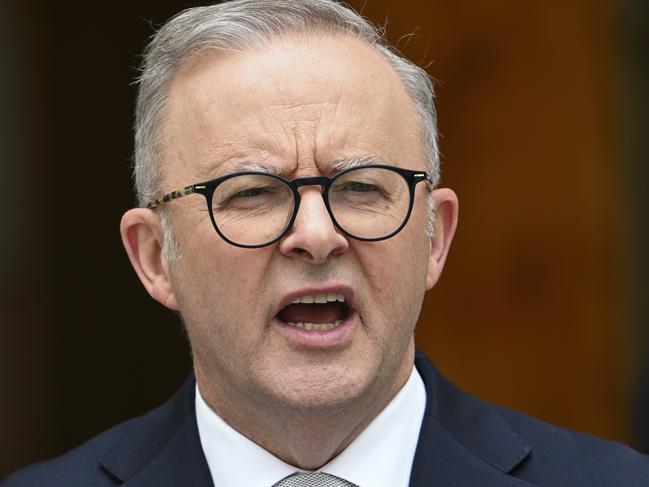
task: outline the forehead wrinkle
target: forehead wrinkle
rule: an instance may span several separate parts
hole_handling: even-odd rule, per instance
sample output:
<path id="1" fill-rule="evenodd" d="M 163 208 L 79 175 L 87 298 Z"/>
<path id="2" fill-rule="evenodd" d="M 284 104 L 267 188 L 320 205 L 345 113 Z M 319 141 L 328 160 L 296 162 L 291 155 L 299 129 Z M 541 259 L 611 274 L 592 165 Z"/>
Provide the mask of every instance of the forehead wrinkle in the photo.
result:
<path id="1" fill-rule="evenodd" d="M 259 159 L 265 161 L 271 159 L 290 160 L 285 147 L 292 145 L 280 126 L 267 116 L 268 112 L 273 110 L 274 106 L 267 106 L 256 112 L 243 114 L 222 105 L 224 100 L 210 92 L 202 92 L 206 99 L 199 96 L 200 90 L 194 85 L 195 81 L 189 77 L 179 90 L 174 90 L 170 106 L 173 110 L 174 117 L 166 117 L 166 132 L 174 137 L 165 144 L 174 154 L 177 163 L 184 165 L 193 164 L 197 175 L 211 175 L 218 171 L 223 162 L 237 158 L 245 159 L 255 162 Z M 234 132 L 221 130 L 221 124 L 225 120 L 217 118 L 220 123 L 216 124 L 212 114 L 219 112 L 223 113 L 227 110 L 229 114 L 228 119 L 239 125 L 247 126 L 245 131 Z"/>
<path id="2" fill-rule="evenodd" d="M 337 88 L 336 92 L 326 91 L 322 94 L 318 85 L 311 86 L 315 80 L 307 73 L 303 80 L 304 84 L 297 89 L 289 84 L 281 83 L 281 79 L 271 78 L 271 84 L 278 99 L 267 107 L 281 128 L 287 140 L 287 147 L 291 148 L 293 152 L 292 157 L 288 159 L 294 162 L 294 169 L 290 172 L 296 172 L 307 167 L 313 168 L 317 167 L 318 143 L 321 125 L 325 119 L 331 118 L 335 121 L 344 87 L 337 87 L 335 82 L 330 84 L 330 89 Z M 304 86 L 312 87 L 305 91 Z M 318 77 L 317 81 L 322 81 L 322 77 Z"/>
<path id="3" fill-rule="evenodd" d="M 194 147 L 199 156 L 196 161 L 198 173 L 206 177 L 217 177 L 229 173 L 251 170 L 278 174 L 284 170 L 281 166 L 285 165 L 287 158 L 276 137 L 268 136 L 268 131 L 263 129 L 257 130 L 248 130 L 234 140 L 228 139 L 214 140 L 219 137 L 218 131 L 214 131 L 211 143 L 201 147 Z M 260 119 L 257 126 L 262 127 L 263 123 Z"/>
<path id="4" fill-rule="evenodd" d="M 310 140 L 315 144 L 318 131 L 323 118 L 327 116 L 327 112 L 331 111 L 330 106 L 336 112 L 338 104 L 336 102 L 319 100 L 314 102 L 300 102 L 296 101 L 279 104 L 275 104 L 269 109 L 279 113 L 273 115 L 278 124 L 282 127 L 283 132 L 287 139 L 292 139 L 293 143 L 305 140 Z"/>

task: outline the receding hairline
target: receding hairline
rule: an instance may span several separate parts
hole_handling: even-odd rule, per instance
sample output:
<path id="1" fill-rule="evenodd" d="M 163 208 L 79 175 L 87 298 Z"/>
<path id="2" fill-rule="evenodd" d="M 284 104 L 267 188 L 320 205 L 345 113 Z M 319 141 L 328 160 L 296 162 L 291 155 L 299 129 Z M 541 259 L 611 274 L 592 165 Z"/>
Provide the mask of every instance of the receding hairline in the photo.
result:
<path id="1" fill-rule="evenodd" d="M 274 45 L 285 43 L 292 43 L 296 40 L 308 42 L 312 40 L 342 39 L 369 48 L 383 64 L 389 68 L 391 72 L 407 92 L 407 88 L 390 61 L 380 50 L 376 45 L 353 32 L 336 30 L 332 28 L 312 31 L 294 30 L 273 34 L 268 37 L 255 40 L 244 46 L 233 48 L 228 48 L 221 46 L 198 46 L 184 54 L 178 61 L 172 72 L 172 76 L 168 85 L 170 87 L 181 71 L 185 71 L 193 66 L 198 66 L 205 60 L 210 59 L 217 62 L 219 57 L 228 58 L 255 52 L 261 49 Z"/>

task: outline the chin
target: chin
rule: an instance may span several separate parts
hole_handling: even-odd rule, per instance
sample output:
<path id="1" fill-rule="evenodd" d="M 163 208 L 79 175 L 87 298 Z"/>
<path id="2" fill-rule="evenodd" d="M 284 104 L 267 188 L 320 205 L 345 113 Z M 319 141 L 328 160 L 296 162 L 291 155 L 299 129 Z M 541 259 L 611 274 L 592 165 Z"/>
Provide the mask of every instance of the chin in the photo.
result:
<path id="1" fill-rule="evenodd" d="M 350 377 L 347 369 L 341 369 L 334 373 L 310 373 L 302 374 L 288 383 L 284 382 L 275 386 L 271 392 L 276 399 L 298 411 L 314 414 L 333 414 L 353 406 L 358 403 L 360 398 L 365 396 L 369 387 L 369 377 Z"/>

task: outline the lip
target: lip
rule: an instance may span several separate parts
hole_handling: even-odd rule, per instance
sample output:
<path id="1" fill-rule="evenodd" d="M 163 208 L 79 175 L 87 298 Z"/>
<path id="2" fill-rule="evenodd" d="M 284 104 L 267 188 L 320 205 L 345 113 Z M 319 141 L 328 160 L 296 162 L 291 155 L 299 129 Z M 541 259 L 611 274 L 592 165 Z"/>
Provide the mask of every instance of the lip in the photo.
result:
<path id="1" fill-rule="evenodd" d="M 360 322 L 360 318 L 357 312 L 353 310 L 342 323 L 333 329 L 324 331 L 318 330 L 306 330 L 289 325 L 281 321 L 275 317 L 271 322 L 271 326 L 276 329 L 294 345 L 298 347 L 323 349 L 327 349 L 344 346 L 350 342 L 354 331 Z"/>
<path id="2" fill-rule="evenodd" d="M 288 293 L 282 298 L 276 313 L 271 321 L 271 326 L 288 339 L 294 345 L 299 347 L 323 349 L 343 346 L 349 342 L 354 331 L 360 322 L 360 318 L 354 307 L 355 295 L 353 288 L 346 285 L 332 285 L 304 288 Z M 342 294 L 349 309 L 349 314 L 340 325 L 330 330 L 305 330 L 286 324 L 277 318 L 279 311 L 295 300 L 304 296 L 317 294 Z"/>

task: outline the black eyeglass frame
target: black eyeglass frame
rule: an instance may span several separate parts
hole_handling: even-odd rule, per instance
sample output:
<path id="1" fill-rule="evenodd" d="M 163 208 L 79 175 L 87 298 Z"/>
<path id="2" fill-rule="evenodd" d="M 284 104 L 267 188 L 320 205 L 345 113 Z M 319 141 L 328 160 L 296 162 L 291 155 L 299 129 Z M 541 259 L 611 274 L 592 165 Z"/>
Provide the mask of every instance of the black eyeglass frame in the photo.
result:
<path id="1" fill-rule="evenodd" d="M 370 164 L 346 169 L 331 177 L 323 176 L 306 177 L 289 180 L 275 174 L 257 171 L 247 171 L 228 174 L 215 179 L 191 185 L 164 195 L 147 204 L 147 208 L 152 209 L 168 202 L 190 194 L 201 194 L 205 197 L 210 218 L 214 228 L 220 237 L 231 245 L 242 248 L 261 248 L 272 244 L 284 237 L 293 224 L 299 209 L 301 198 L 298 189 L 304 186 L 317 185 L 321 187 L 323 200 L 330 217 L 336 228 L 344 235 L 355 240 L 371 242 L 385 240 L 394 236 L 402 230 L 409 220 L 414 204 L 415 187 L 420 182 L 425 181 L 432 189 L 433 183 L 432 178 L 427 172 L 411 170 L 388 165 L 376 164 Z M 283 231 L 275 238 L 265 243 L 252 245 L 242 244 L 232 241 L 222 233 L 217 224 L 213 214 L 212 202 L 213 194 L 218 186 L 231 178 L 245 175 L 261 175 L 273 178 L 282 182 L 291 189 L 294 197 L 294 202 L 292 214 Z M 404 178 L 408 186 L 410 199 L 407 213 L 401 225 L 386 236 L 371 238 L 358 237 L 345 230 L 336 220 L 329 203 L 329 189 L 335 180 L 342 176 L 354 171 L 368 168 L 384 169 L 395 172 Z"/>

